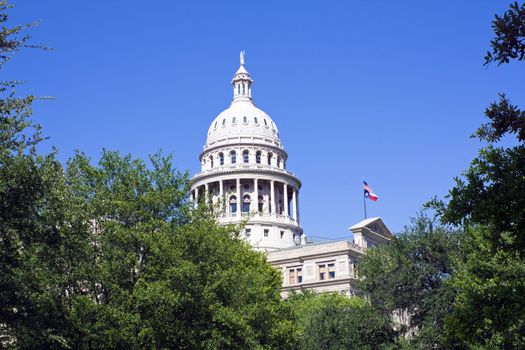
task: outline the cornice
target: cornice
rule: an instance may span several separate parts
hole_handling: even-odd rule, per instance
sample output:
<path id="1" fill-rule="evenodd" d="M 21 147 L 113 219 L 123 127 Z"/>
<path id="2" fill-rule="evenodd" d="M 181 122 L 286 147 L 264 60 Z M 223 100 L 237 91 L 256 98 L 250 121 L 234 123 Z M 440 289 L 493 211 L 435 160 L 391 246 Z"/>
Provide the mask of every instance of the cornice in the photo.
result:
<path id="1" fill-rule="evenodd" d="M 269 168 L 261 168 L 239 167 L 233 168 L 224 168 L 214 171 L 204 172 L 198 173 L 191 178 L 190 182 L 190 186 L 192 186 L 197 182 L 202 180 L 224 176 L 240 174 L 255 174 L 273 176 L 279 176 L 283 177 L 288 178 L 297 183 L 298 190 L 301 188 L 302 184 L 300 180 L 292 173 L 284 170 L 280 170 Z"/>
<path id="2" fill-rule="evenodd" d="M 202 158 L 205 154 L 222 149 L 226 149 L 236 147 L 244 147 L 248 146 L 257 147 L 257 146 L 269 148 L 275 152 L 277 151 L 282 153 L 286 161 L 288 158 L 288 154 L 284 147 L 280 147 L 273 144 L 262 142 L 256 142 L 252 141 L 248 142 L 244 141 L 235 141 L 231 143 L 224 143 L 216 145 L 206 148 L 206 145 L 203 151 L 199 155 L 199 160 L 202 161 Z"/>
<path id="3" fill-rule="evenodd" d="M 319 287 L 323 287 L 344 284 L 348 283 L 350 285 L 359 281 L 355 278 L 351 277 L 347 277 L 343 278 L 336 279 L 311 282 L 305 282 L 298 284 L 283 286 L 280 291 L 303 290 Z"/>

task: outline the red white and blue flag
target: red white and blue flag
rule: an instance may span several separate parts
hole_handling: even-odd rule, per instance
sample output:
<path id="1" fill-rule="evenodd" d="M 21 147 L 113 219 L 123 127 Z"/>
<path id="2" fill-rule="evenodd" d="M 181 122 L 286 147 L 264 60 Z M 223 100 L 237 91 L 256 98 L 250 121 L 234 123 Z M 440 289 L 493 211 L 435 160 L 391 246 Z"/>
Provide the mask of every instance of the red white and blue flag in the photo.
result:
<path id="1" fill-rule="evenodd" d="M 373 201 L 377 201 L 378 200 L 378 196 L 373 192 L 372 188 L 368 185 L 366 181 L 363 181 L 364 194 L 365 198 L 367 198 Z"/>

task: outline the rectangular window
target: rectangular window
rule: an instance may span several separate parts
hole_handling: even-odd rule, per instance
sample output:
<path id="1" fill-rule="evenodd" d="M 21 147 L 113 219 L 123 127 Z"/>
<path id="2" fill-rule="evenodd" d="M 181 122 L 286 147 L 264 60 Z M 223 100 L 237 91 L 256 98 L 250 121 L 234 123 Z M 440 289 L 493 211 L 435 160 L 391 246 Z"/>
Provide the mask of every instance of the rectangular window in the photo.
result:
<path id="1" fill-rule="evenodd" d="M 245 231 L 246 237 L 250 237 L 251 233 L 251 229 L 246 229 Z"/>
<path id="2" fill-rule="evenodd" d="M 264 237 L 268 237 L 269 231 L 268 229 L 264 229 Z"/>
<path id="3" fill-rule="evenodd" d="M 318 266 L 319 270 L 319 280 L 325 280 L 326 276 L 326 264 L 321 264 Z"/>
<path id="4" fill-rule="evenodd" d="M 298 268 L 291 268 L 288 270 L 289 280 L 289 285 L 297 284 L 302 283 L 302 268 L 300 267 L 296 267 Z"/>
<path id="5" fill-rule="evenodd" d="M 329 265 L 328 263 L 328 275 L 329 279 L 334 279 L 335 277 L 335 265 L 334 263 L 330 263 Z"/>
<path id="6" fill-rule="evenodd" d="M 284 237 L 284 235 L 285 231 L 280 231 L 280 238 L 283 239 Z"/>
<path id="7" fill-rule="evenodd" d="M 295 269 L 289 269 L 289 284 L 292 285 L 296 283 L 296 276 Z"/>

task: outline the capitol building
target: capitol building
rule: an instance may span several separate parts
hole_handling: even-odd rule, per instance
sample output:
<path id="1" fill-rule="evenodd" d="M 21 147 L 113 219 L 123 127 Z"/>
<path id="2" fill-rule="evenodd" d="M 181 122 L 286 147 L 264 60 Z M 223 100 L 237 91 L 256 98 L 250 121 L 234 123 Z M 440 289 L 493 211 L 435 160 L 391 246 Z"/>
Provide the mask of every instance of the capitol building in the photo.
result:
<path id="1" fill-rule="evenodd" d="M 219 223 L 224 225 L 233 224 L 243 225 L 242 237 L 256 250 L 267 252 L 267 260 L 282 272 L 283 278 L 282 296 L 286 297 L 290 291 L 310 289 L 319 292 L 336 291 L 351 295 L 357 293 L 355 266 L 368 247 L 388 242 L 393 236 L 380 218 L 365 219 L 349 228 L 354 236 L 344 240 L 314 244 L 308 240 L 300 225 L 300 191 L 302 184 L 298 177 L 287 169 L 288 154 L 281 142 L 277 126 L 270 116 L 255 105 L 252 95 L 253 80 L 245 66 L 244 55 L 241 51 L 240 66 L 232 78 L 233 97 L 230 106 L 219 114 L 211 123 L 203 150 L 199 156 L 201 171 L 191 178 L 191 198 L 194 203 L 205 203 L 216 210 Z"/>

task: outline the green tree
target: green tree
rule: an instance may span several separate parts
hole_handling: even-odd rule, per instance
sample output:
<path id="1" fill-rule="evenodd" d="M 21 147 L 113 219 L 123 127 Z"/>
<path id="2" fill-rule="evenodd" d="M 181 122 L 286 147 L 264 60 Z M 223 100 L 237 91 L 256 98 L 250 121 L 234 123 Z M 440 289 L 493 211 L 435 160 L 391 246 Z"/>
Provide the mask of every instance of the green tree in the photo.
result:
<path id="1" fill-rule="evenodd" d="M 87 229 L 92 231 L 92 268 L 71 298 L 70 333 L 66 336 L 76 348 L 128 348 L 257 349 L 285 348 L 290 341 L 289 315 L 280 298 L 281 275 L 266 262 L 264 254 L 255 252 L 237 237 L 237 229 L 233 227 L 220 227 L 206 207 L 191 211 L 187 204 L 188 182 L 187 174 L 180 174 L 171 166 L 171 157 L 151 156 L 151 164 L 112 152 L 104 151 L 97 166 L 92 165 L 84 155 L 79 154 L 68 163 L 66 181 L 75 200 L 80 206 L 76 208 L 78 225 L 89 222 Z"/>
<path id="2" fill-rule="evenodd" d="M 445 227 L 434 224 L 432 220 L 424 216 L 419 216 L 388 244 L 369 249 L 358 265 L 358 273 L 362 278 L 359 283 L 360 287 L 369 297 L 372 305 L 386 317 L 394 317 L 400 334 L 411 335 L 410 343 L 419 348 L 444 348 L 444 342 L 441 336 L 445 317 L 450 312 L 454 294 L 453 290 L 446 287 L 446 281 L 454 271 L 454 258 L 460 255 L 460 236 Z"/>
<path id="3" fill-rule="evenodd" d="M 65 186 L 62 175 L 62 166 L 55 158 L 54 153 L 46 155 L 37 155 L 36 147 L 42 139 L 39 126 L 31 120 L 33 96 L 16 96 L 15 89 L 19 83 L 15 81 L 2 81 L 0 85 L 0 301 L 0 347 L 8 346 L 24 348 L 35 347 L 59 347 L 65 343 L 59 331 L 64 328 L 66 318 L 61 299 L 60 253 L 63 247 L 63 237 L 58 228 L 64 221 L 64 204 L 62 200 L 65 192 Z M 11 7 L 6 1 L 0 1 L 0 22 L 2 26 L 0 33 L 0 69 L 21 49 L 29 46 L 29 36 L 24 35 L 24 29 L 32 25 L 8 26 L 8 12 Z"/>
<path id="4" fill-rule="evenodd" d="M 287 302 L 293 310 L 295 331 L 295 348 L 307 350 L 330 349 L 384 349 L 393 347 L 395 337 L 395 333 L 389 317 L 385 317 L 369 305 L 366 300 L 358 297 L 349 298 L 341 294 L 334 293 L 318 295 L 310 292 L 291 295 Z"/>
<path id="5" fill-rule="evenodd" d="M 466 233 L 465 249 L 466 255 L 459 263 L 457 272 L 451 279 L 450 284 L 457 292 L 453 310 L 446 323 L 449 336 L 460 340 L 470 348 L 482 349 L 521 349 L 525 347 L 525 159 L 525 113 L 512 103 L 502 94 L 499 101 L 490 105 L 484 112 L 490 121 L 479 128 L 474 136 L 487 143 L 472 162 L 468 170 L 456 179 L 456 184 L 449 193 L 448 202 L 439 204 L 443 222 L 462 226 Z M 485 58 L 486 62 L 507 63 L 512 59 L 524 61 L 525 15 L 525 4 L 519 5 L 516 1 L 503 16 L 496 16 L 493 25 L 496 37 L 491 41 L 491 50 Z M 504 148 L 496 143 L 505 135 L 517 137 L 514 146 Z"/>
<path id="6" fill-rule="evenodd" d="M 502 16 L 496 15 L 492 23 L 492 27 L 496 36 L 491 42 L 492 50 L 487 52 L 485 59 L 485 65 L 495 62 L 499 65 L 505 63 L 509 63 L 511 59 L 525 60 L 525 4 L 521 4 L 514 2 L 506 12 Z"/>

